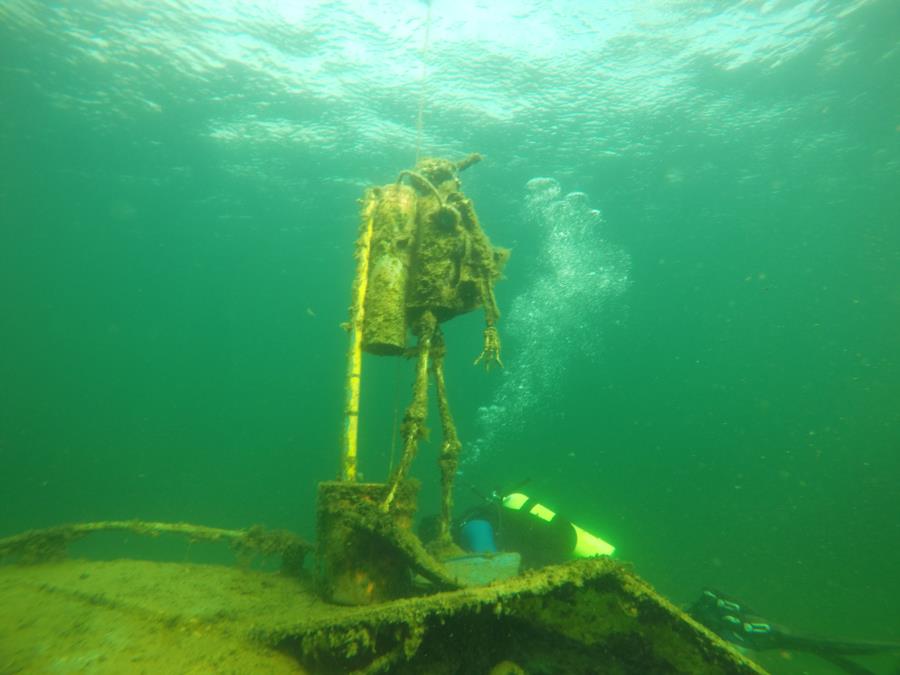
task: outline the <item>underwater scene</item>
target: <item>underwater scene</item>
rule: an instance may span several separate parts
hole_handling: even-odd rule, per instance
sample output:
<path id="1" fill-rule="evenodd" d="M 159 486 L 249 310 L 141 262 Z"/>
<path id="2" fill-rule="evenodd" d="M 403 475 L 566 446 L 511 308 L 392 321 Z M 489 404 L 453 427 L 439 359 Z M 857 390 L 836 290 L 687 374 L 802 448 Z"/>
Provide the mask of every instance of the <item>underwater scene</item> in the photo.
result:
<path id="1" fill-rule="evenodd" d="M 741 673 L 900 674 L 900 6 L 895 0 L 536 1 L 358 0 L 2 0 L 0 18 L 0 673 Z"/>

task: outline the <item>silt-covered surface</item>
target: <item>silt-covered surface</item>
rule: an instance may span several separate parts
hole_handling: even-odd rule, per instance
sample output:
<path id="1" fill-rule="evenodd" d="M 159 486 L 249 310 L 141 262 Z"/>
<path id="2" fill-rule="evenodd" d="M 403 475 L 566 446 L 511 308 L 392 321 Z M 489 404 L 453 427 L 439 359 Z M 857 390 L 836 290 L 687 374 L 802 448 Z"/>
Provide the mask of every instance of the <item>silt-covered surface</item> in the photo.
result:
<path id="1" fill-rule="evenodd" d="M 105 562 L 69 561 L 31 566 L 0 566 L 0 661 L 4 673 L 34 672 L 147 673 L 376 673 L 488 673 L 498 666 L 503 672 L 550 673 L 760 673 L 764 672 L 689 619 L 635 576 L 612 560 L 596 559 L 550 567 L 489 586 L 434 594 L 365 607 L 341 607 L 320 602 L 307 581 L 280 574 L 217 566 L 121 560 Z"/>

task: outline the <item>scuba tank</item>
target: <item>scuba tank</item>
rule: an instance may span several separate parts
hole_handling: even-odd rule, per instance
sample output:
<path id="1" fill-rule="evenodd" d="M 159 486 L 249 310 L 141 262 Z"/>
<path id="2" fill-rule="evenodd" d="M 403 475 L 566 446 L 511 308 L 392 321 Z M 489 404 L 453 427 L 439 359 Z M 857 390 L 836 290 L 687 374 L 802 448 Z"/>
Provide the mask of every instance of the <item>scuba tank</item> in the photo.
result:
<path id="1" fill-rule="evenodd" d="M 515 492 L 502 497 L 501 504 L 505 511 L 545 521 L 547 525 L 541 529 L 552 533 L 555 545 L 563 553 L 569 557 L 578 558 L 601 556 L 611 556 L 615 550 L 614 546 L 565 519 L 552 510 L 523 494 Z M 537 528 L 530 528 L 532 532 L 540 537 L 541 531 Z"/>

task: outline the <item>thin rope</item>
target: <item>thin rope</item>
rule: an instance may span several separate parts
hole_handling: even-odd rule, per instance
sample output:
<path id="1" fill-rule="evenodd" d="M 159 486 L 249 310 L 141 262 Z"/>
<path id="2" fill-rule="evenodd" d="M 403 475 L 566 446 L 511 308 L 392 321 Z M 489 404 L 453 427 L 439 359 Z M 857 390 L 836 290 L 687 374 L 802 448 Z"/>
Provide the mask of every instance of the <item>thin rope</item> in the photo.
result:
<path id="1" fill-rule="evenodd" d="M 392 474 L 396 457 L 398 432 L 400 425 L 400 414 L 401 368 L 402 362 L 400 359 L 396 359 L 394 378 L 393 413 L 389 462 L 388 475 Z"/>
<path id="2" fill-rule="evenodd" d="M 426 97 L 427 67 L 427 59 L 429 47 L 432 13 L 432 9 L 430 0 L 426 1 L 427 9 L 427 14 L 425 28 L 425 34 L 421 57 L 421 65 L 419 83 L 419 95 L 417 116 L 416 137 L 416 148 L 415 161 L 417 165 L 420 158 L 423 129 L 424 110 Z"/>

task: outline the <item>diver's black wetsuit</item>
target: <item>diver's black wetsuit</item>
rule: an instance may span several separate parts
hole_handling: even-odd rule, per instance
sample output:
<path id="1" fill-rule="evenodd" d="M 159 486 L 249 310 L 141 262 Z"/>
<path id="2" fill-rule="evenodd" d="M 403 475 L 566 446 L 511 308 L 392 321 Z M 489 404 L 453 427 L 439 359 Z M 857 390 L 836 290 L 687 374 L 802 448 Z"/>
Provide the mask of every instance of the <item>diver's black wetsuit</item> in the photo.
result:
<path id="1" fill-rule="evenodd" d="M 716 591 L 707 589 L 688 609 L 689 614 L 696 620 L 726 640 L 737 645 L 759 651 L 778 649 L 801 651 L 814 654 L 840 668 L 851 675 L 874 675 L 870 670 L 846 657 L 894 651 L 900 651 L 900 643 L 857 642 L 827 639 L 798 635 L 769 622 L 739 602 Z"/>

